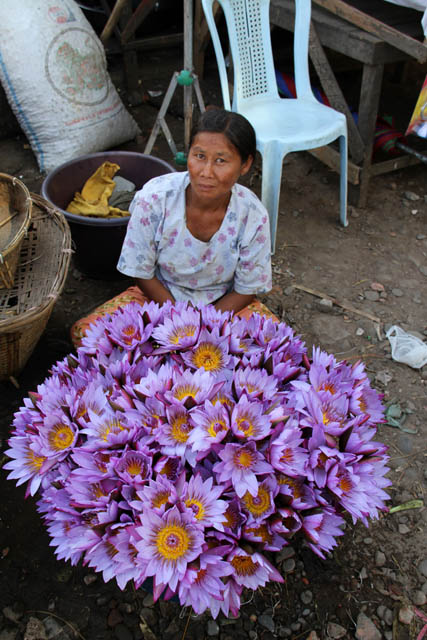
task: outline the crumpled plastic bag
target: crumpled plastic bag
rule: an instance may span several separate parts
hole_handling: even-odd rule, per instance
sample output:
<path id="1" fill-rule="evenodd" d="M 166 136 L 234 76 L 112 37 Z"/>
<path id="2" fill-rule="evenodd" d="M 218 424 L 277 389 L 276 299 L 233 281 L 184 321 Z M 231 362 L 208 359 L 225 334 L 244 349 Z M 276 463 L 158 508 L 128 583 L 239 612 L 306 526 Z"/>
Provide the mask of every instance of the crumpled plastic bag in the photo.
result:
<path id="1" fill-rule="evenodd" d="M 392 325 L 386 334 L 391 346 L 391 353 L 393 360 L 406 364 L 410 367 L 418 369 L 427 364 L 427 344 L 417 337 L 407 333 L 397 325 Z"/>
<path id="2" fill-rule="evenodd" d="M 119 217 L 130 216 L 129 212 L 110 205 L 109 200 L 112 193 L 116 186 L 113 177 L 120 168 L 117 164 L 105 161 L 85 183 L 80 193 L 76 192 L 74 198 L 67 207 L 67 211 L 74 214 L 86 216 L 105 217 Z"/>

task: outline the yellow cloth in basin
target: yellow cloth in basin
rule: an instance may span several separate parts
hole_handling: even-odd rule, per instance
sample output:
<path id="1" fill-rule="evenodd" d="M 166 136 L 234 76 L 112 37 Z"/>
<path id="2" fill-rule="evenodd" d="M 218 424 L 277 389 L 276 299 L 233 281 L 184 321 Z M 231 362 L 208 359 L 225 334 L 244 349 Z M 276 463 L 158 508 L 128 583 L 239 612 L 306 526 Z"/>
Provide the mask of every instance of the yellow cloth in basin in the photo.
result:
<path id="1" fill-rule="evenodd" d="M 80 192 L 76 192 L 73 200 L 71 201 L 66 210 L 71 213 L 85 216 L 108 217 L 119 217 L 130 216 L 129 211 L 125 211 L 118 208 L 109 206 L 108 201 L 115 187 L 115 183 L 112 178 L 121 167 L 117 164 L 105 161 L 86 182 Z"/>

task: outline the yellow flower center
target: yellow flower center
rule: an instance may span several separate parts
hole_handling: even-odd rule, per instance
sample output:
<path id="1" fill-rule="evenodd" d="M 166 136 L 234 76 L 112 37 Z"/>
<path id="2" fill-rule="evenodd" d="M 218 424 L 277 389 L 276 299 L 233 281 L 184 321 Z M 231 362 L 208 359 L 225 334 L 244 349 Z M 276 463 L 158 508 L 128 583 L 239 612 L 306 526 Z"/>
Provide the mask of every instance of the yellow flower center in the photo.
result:
<path id="1" fill-rule="evenodd" d="M 163 491 L 165 492 L 159 492 L 152 501 L 152 507 L 155 508 L 160 508 L 162 505 L 167 504 L 169 497 L 169 492 Z"/>
<path id="2" fill-rule="evenodd" d="M 125 428 L 121 424 L 117 419 L 107 421 L 101 428 L 100 433 L 100 438 L 106 441 L 110 433 L 117 434 Z"/>
<path id="3" fill-rule="evenodd" d="M 190 544 L 190 539 L 186 530 L 179 525 L 174 524 L 172 525 L 167 525 L 159 531 L 156 541 L 157 550 L 164 559 L 174 561 L 183 556 L 189 548 Z"/>
<path id="4" fill-rule="evenodd" d="M 257 496 L 253 496 L 248 492 L 246 492 L 243 498 L 243 502 L 248 511 L 250 511 L 254 516 L 259 516 L 266 512 L 270 507 L 271 503 L 269 493 L 262 487 L 260 487 Z"/>
<path id="5" fill-rule="evenodd" d="M 194 385 L 187 384 L 185 385 L 177 386 L 174 390 L 173 394 L 175 398 L 181 401 L 188 397 L 195 398 L 197 394 L 200 390 L 200 388 Z"/>
<path id="6" fill-rule="evenodd" d="M 250 468 L 254 461 L 254 459 L 252 451 L 247 449 L 241 449 L 234 454 L 234 461 L 235 465 L 246 468 Z"/>
<path id="7" fill-rule="evenodd" d="M 92 496 L 96 499 L 101 498 L 99 497 L 104 497 L 107 495 L 100 484 L 96 483 L 91 486 L 92 494 Z"/>
<path id="8" fill-rule="evenodd" d="M 39 471 L 47 457 L 36 455 L 31 449 L 27 449 L 26 456 L 26 465 L 30 467 L 35 472 Z"/>
<path id="9" fill-rule="evenodd" d="M 288 448 L 284 450 L 280 458 L 280 461 L 288 464 L 293 462 L 294 457 L 293 452 L 291 448 Z"/>
<path id="10" fill-rule="evenodd" d="M 330 382 L 328 382 L 323 385 L 321 385 L 320 390 L 328 391 L 332 394 L 335 394 L 336 390 L 334 384 Z"/>
<path id="11" fill-rule="evenodd" d="M 195 582 L 198 584 L 200 584 L 203 580 L 207 573 L 207 570 L 205 569 L 200 569 L 197 574 L 197 576 Z"/>
<path id="12" fill-rule="evenodd" d="M 48 440 L 50 447 L 54 450 L 60 451 L 65 449 L 69 447 L 72 443 L 74 439 L 74 433 L 72 429 L 67 425 L 60 423 L 55 424 L 49 432 L 48 436 Z"/>
<path id="13" fill-rule="evenodd" d="M 300 483 L 293 479 L 283 475 L 279 477 L 278 485 L 286 485 L 291 489 L 294 499 L 299 498 L 303 496 L 303 492 Z"/>
<path id="14" fill-rule="evenodd" d="M 176 328 L 168 337 L 169 341 L 173 344 L 178 344 L 182 338 L 195 336 L 193 335 L 197 332 L 197 327 L 193 325 L 186 325 Z"/>
<path id="15" fill-rule="evenodd" d="M 209 425 L 208 429 L 207 430 L 209 435 L 214 438 L 218 435 L 219 432 L 228 430 L 226 424 L 224 420 L 212 420 Z"/>
<path id="16" fill-rule="evenodd" d="M 253 562 L 250 556 L 246 555 L 237 555 L 230 561 L 233 567 L 238 575 L 243 576 L 254 575 L 259 567 L 259 564 Z"/>
<path id="17" fill-rule="evenodd" d="M 205 510 L 204 505 L 200 501 L 193 497 L 186 500 L 185 504 L 188 507 L 192 510 L 197 520 L 202 520 L 205 514 Z"/>
<path id="18" fill-rule="evenodd" d="M 255 536 L 259 538 L 265 543 L 270 543 L 274 540 L 272 536 L 269 532 L 266 525 L 263 524 L 258 527 L 246 528 L 247 533 L 251 533 Z"/>
<path id="19" fill-rule="evenodd" d="M 128 461 L 126 470 L 130 475 L 135 476 L 139 475 L 141 473 L 142 469 L 141 462 L 134 458 L 132 458 Z"/>
<path id="20" fill-rule="evenodd" d="M 246 415 L 244 415 L 237 419 L 237 421 L 238 429 L 247 437 L 254 435 L 255 429 L 254 425 L 250 418 L 250 416 Z"/>
<path id="21" fill-rule="evenodd" d="M 219 347 L 209 342 L 200 343 L 194 351 L 192 358 L 194 365 L 198 368 L 203 367 L 207 371 L 220 371 L 223 361 L 222 352 Z"/>
<path id="22" fill-rule="evenodd" d="M 174 440 L 180 443 L 185 443 L 188 439 L 189 433 L 192 429 L 190 425 L 188 424 L 187 419 L 185 415 L 179 416 L 172 421 L 171 425 L 172 427 L 171 434 Z"/>
<path id="23" fill-rule="evenodd" d="M 348 493 L 352 488 L 352 484 L 350 479 L 348 475 L 344 474 L 340 476 L 340 477 L 338 485 L 341 490 L 345 493 Z"/>
<path id="24" fill-rule="evenodd" d="M 137 329 L 138 328 L 133 325 L 127 325 L 122 331 L 121 333 L 123 338 L 123 340 L 126 344 L 130 345 L 134 339 L 140 339 L 140 334 Z"/>
<path id="25" fill-rule="evenodd" d="M 366 413 L 367 409 L 367 405 L 363 397 L 360 397 L 358 402 L 361 412 Z"/>

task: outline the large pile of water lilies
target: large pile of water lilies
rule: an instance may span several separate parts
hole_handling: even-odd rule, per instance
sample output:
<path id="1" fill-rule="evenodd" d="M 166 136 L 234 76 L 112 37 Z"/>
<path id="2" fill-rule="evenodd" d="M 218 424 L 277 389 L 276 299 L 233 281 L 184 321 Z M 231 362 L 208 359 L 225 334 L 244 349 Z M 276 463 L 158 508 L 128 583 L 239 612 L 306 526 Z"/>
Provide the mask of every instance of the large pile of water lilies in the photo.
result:
<path id="1" fill-rule="evenodd" d="M 182 303 L 162 305 L 132 303 L 92 325 L 77 352 L 55 365 L 47 378 L 16 412 L 6 467 L 17 484 L 27 483 L 27 494 L 40 494 L 38 504 L 59 559 L 83 562 L 102 574 L 105 581 L 115 578 L 121 589 L 131 580 L 137 588 L 152 576 L 154 598 L 174 596 L 197 613 L 210 610 L 212 616 L 238 614 L 243 589 L 256 589 L 270 581 L 283 581 L 274 564 L 274 553 L 290 543 L 307 544 L 321 557 L 332 550 L 343 532 L 346 514 L 366 524 L 386 508 L 386 446 L 373 440 L 379 423 L 383 421 L 383 407 L 361 364 L 349 365 L 316 348 L 309 359 L 305 345 L 289 326 L 255 314 L 247 321 L 209 306 L 197 309 Z"/>

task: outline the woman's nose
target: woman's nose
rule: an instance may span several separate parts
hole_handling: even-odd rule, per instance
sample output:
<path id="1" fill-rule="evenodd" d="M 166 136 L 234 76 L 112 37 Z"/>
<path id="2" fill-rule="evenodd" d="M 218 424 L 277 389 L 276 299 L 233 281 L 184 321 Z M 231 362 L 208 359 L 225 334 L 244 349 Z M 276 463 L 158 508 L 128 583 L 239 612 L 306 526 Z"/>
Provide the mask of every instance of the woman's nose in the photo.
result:
<path id="1" fill-rule="evenodd" d="M 209 161 L 208 161 L 204 163 L 203 164 L 202 171 L 202 175 L 207 176 L 211 175 L 213 171 L 213 163 Z"/>

